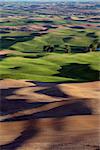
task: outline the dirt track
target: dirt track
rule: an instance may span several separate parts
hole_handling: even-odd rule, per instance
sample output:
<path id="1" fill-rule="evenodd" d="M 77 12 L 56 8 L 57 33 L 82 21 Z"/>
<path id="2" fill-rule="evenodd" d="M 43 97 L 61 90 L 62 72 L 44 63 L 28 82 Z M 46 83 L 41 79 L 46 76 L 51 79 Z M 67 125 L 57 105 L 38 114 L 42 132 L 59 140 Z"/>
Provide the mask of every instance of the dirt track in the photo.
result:
<path id="1" fill-rule="evenodd" d="M 74 84 L 66 84 L 44 83 L 40 83 L 31 81 L 19 80 L 6 79 L 4 80 L 0 80 L 1 96 L 1 103 L 2 105 L 1 110 L 1 114 L 0 119 L 1 117 L 0 130 L 0 142 L 2 150 L 99 150 L 99 124 L 99 94 L 98 96 L 99 90 L 99 82 L 95 82 Z"/>

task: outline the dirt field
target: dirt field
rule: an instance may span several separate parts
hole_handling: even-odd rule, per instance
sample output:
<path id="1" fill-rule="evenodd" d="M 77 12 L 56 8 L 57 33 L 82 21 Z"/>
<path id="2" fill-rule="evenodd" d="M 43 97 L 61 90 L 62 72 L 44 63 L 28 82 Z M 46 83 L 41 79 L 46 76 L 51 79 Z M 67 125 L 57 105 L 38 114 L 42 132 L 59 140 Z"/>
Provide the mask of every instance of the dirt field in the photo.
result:
<path id="1" fill-rule="evenodd" d="M 1 105 L 2 103 L 1 112 L 0 135 L 0 142 L 2 150 L 58 150 L 100 150 L 99 143 L 99 124 L 99 94 L 98 96 L 99 90 L 99 82 L 80 83 L 76 84 L 73 83 L 69 84 L 65 84 L 45 83 L 30 81 L 22 80 L 18 80 L 7 79 L 3 80 L 0 80 L 1 96 Z"/>

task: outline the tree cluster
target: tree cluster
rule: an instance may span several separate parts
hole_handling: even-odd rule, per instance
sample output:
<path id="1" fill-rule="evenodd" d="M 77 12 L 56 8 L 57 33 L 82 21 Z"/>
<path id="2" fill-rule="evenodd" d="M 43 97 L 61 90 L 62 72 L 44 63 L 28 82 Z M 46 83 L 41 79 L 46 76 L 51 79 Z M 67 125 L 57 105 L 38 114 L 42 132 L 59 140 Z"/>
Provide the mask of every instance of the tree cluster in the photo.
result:
<path id="1" fill-rule="evenodd" d="M 95 51 L 100 48 L 100 43 L 98 39 L 94 40 L 90 45 L 89 44 L 88 51 L 91 52 Z"/>
<path id="2" fill-rule="evenodd" d="M 43 47 L 43 52 L 54 52 L 56 47 L 58 46 L 56 45 L 52 46 L 50 45 L 46 45 L 44 46 Z M 64 48 L 64 52 L 67 53 L 71 53 L 71 47 L 69 45 L 65 45 Z"/>

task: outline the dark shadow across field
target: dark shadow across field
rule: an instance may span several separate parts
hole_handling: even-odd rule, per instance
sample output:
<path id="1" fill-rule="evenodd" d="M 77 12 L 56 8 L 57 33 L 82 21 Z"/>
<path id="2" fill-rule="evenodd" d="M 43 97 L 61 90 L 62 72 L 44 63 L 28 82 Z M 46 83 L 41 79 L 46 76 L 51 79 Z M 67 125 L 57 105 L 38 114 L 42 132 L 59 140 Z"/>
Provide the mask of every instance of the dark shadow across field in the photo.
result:
<path id="1" fill-rule="evenodd" d="M 95 38 L 95 39 L 99 37 L 94 33 L 96 32 L 90 32 L 92 33 L 87 33 L 87 36 L 91 38 Z"/>
<path id="2" fill-rule="evenodd" d="M 46 24 L 51 24 L 49 23 L 53 24 L 53 21 L 49 20 L 27 20 L 26 23 L 27 23 L 30 24 L 28 23 L 34 24 L 38 24 L 36 23 L 41 24 L 43 24 L 41 23 Z"/>
<path id="3" fill-rule="evenodd" d="M 63 41 L 66 42 L 70 41 L 70 40 L 74 38 L 70 36 L 68 37 L 63 38 Z"/>
<path id="4" fill-rule="evenodd" d="M 9 47 L 17 43 L 18 42 L 23 42 L 31 40 L 37 36 L 40 36 L 44 34 L 48 34 L 46 33 L 33 33 L 28 36 L 9 36 L 1 37 L 0 42 L 1 43 L 0 46 L 1 49 L 9 49 Z"/>
<path id="5" fill-rule="evenodd" d="M 39 129 L 37 127 L 38 120 L 34 120 L 34 126 L 32 126 L 31 122 L 24 130 L 19 137 L 18 137 L 13 141 L 10 143 L 5 145 L 1 145 L 0 148 L 2 150 L 15 150 L 19 147 L 20 147 L 28 140 L 34 137 L 35 138 L 39 132 Z"/>
<path id="6" fill-rule="evenodd" d="M 11 118 L 6 119 L 3 121 L 8 122 L 17 121 L 30 120 L 44 118 L 60 118 L 69 116 L 84 115 L 92 115 L 92 111 L 90 107 L 87 105 L 87 101 L 85 99 L 84 102 L 81 98 L 81 100 L 77 100 L 74 102 L 72 102 L 68 104 L 66 100 L 66 104 L 62 104 L 63 101 L 60 102 L 61 104 L 61 105 L 56 107 L 49 110 L 44 111 L 40 111 L 29 115 L 24 115 Z"/>
<path id="7" fill-rule="evenodd" d="M 71 46 L 71 52 L 74 53 L 86 53 L 87 51 L 87 47 L 85 46 Z"/>
<path id="8" fill-rule="evenodd" d="M 85 29 L 85 27 L 79 26 L 73 26 L 69 28 L 76 29 Z"/>
<path id="9" fill-rule="evenodd" d="M 93 69 L 88 65 L 90 64 L 85 64 L 71 63 L 72 64 L 67 64 L 63 66 L 62 67 L 59 71 L 60 73 L 56 75 L 62 77 L 63 77 L 76 79 L 80 81 L 95 81 L 99 80 L 99 71 L 97 71 Z"/>
<path id="10" fill-rule="evenodd" d="M 29 103 L 25 100 L 21 99 L 15 99 L 17 100 L 13 99 L 15 100 L 11 99 L 12 100 L 7 99 L 7 96 L 10 96 L 14 94 L 14 92 L 19 88 L 10 88 L 8 89 L 1 89 L 0 92 L 0 96 L 1 94 L 0 99 L 0 114 L 3 115 L 12 114 L 17 112 L 20 111 L 28 109 L 40 107 L 49 103 L 50 102 L 35 102 Z"/>
<path id="11" fill-rule="evenodd" d="M 55 86 L 51 87 L 53 88 L 49 88 L 42 90 L 36 91 L 36 93 L 43 94 L 50 96 L 60 97 L 64 98 L 68 98 L 68 95 L 65 94 Z"/>

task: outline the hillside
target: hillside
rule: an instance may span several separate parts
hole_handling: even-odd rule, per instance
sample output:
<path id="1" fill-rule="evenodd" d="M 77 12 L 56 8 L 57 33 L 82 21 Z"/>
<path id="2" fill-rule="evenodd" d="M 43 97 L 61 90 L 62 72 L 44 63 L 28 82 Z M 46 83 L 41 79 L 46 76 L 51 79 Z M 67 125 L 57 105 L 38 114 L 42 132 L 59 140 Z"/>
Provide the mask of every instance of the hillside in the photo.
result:
<path id="1" fill-rule="evenodd" d="M 41 150 L 51 150 L 52 148 L 55 150 L 59 148 L 63 150 L 67 149 L 71 150 L 75 150 L 79 149 L 84 150 L 84 149 L 89 150 L 99 149 L 99 107 L 99 82 L 79 83 L 60 84 L 35 82 L 31 81 L 19 80 L 6 79 L 0 81 L 2 97 L 1 98 L 2 102 L 0 130 L 0 142 L 2 150 L 12 150 L 16 149 L 21 150 L 25 149 L 30 150 L 36 149 Z"/>

